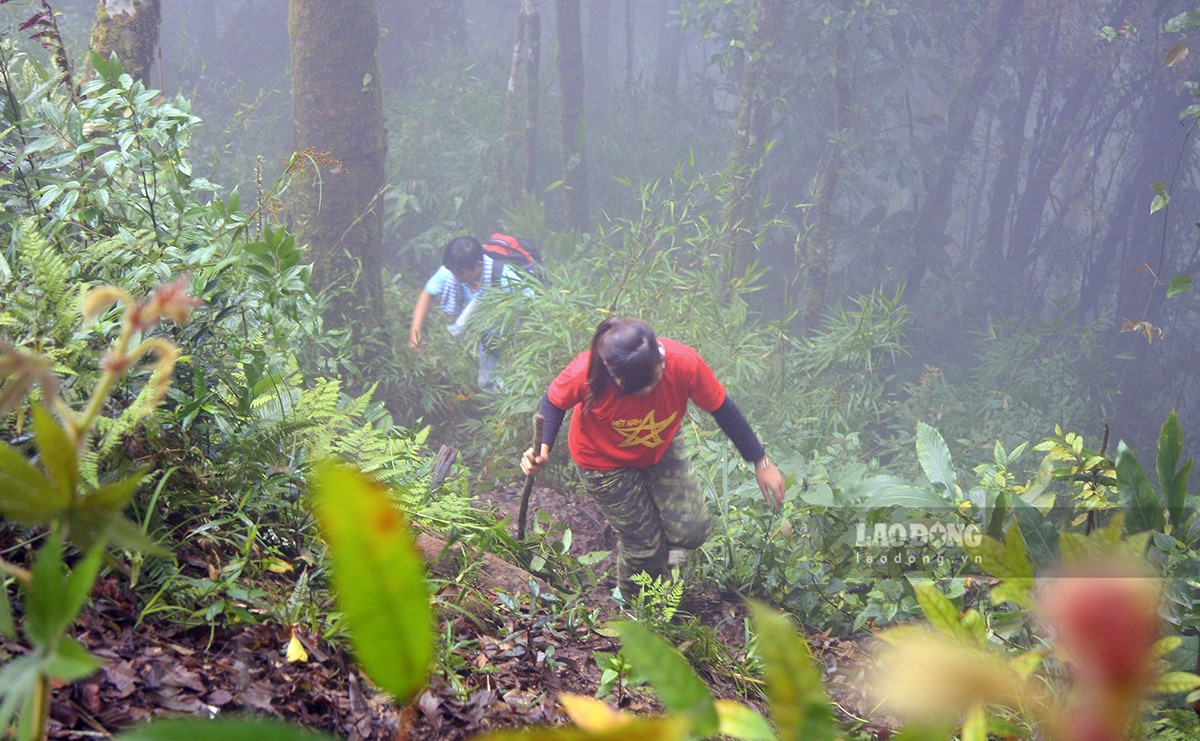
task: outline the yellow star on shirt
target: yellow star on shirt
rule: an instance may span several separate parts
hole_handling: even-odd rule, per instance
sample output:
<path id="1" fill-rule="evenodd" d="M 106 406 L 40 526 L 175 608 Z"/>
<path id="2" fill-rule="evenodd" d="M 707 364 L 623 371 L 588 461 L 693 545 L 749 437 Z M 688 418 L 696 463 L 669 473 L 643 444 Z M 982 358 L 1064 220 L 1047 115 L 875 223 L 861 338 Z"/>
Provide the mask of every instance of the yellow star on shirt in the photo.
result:
<path id="1" fill-rule="evenodd" d="M 662 436 L 662 432 L 677 418 L 677 413 L 673 413 L 666 419 L 661 422 L 656 421 L 655 411 L 651 410 L 642 419 L 624 420 L 614 420 L 611 426 L 625 438 L 617 445 L 621 448 L 642 445 L 650 448 L 661 446 L 666 442 Z"/>

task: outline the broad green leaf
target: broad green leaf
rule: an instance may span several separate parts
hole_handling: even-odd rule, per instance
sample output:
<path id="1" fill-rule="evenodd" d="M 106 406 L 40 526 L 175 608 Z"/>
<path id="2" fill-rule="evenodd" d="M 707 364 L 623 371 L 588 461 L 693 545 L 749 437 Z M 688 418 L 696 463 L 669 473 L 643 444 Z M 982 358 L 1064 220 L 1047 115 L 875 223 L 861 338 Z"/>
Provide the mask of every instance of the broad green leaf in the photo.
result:
<path id="1" fill-rule="evenodd" d="M 1129 533 L 1136 533 L 1148 530 L 1161 531 L 1164 525 L 1162 504 L 1132 453 L 1125 444 L 1119 444 L 1116 467 L 1119 503 L 1127 512 L 1126 528 Z"/>
<path id="2" fill-rule="evenodd" d="M 326 464 L 317 467 L 314 486 L 314 511 L 322 533 L 328 545 L 333 566 L 333 582 L 341 609 L 345 614 L 356 656 L 370 678 L 403 705 L 425 685 L 433 652 L 433 619 L 425 580 L 424 565 L 416 549 L 408 523 L 380 484 L 345 466 Z"/>
<path id="3" fill-rule="evenodd" d="M 0 470 L 0 515 L 11 520 L 29 525 L 41 525 L 49 522 L 62 513 L 62 509 L 54 507 L 54 486 L 43 479 L 41 485 L 34 486 L 10 476 Z M 0 459 L 5 451 L 0 448 Z"/>
<path id="4" fill-rule="evenodd" d="M 718 732 L 719 722 L 712 696 L 707 686 L 695 673 L 685 658 L 672 646 L 652 631 L 639 623 L 620 621 L 612 625 L 623 643 L 622 652 L 632 666 L 635 673 L 652 685 L 663 704 L 672 715 L 680 716 L 689 720 L 696 733 L 702 736 L 710 736 Z"/>
<path id="5" fill-rule="evenodd" d="M 67 682 L 77 681 L 90 675 L 100 668 L 101 662 L 73 639 L 68 636 L 63 636 L 58 643 L 45 668 L 45 672 L 51 679 Z"/>
<path id="6" fill-rule="evenodd" d="M 1152 655 L 1156 658 L 1160 658 L 1164 657 L 1181 646 L 1183 642 L 1181 636 L 1166 636 L 1155 643 L 1151 650 Z"/>
<path id="7" fill-rule="evenodd" d="M 1191 291 L 1194 287 L 1192 278 L 1190 274 L 1178 274 L 1171 279 L 1168 285 L 1167 294 L 1168 299 L 1172 298 L 1179 294 Z"/>
<path id="8" fill-rule="evenodd" d="M 962 615 L 960 619 L 960 623 L 972 644 L 981 648 L 986 648 L 988 640 L 988 628 L 986 622 L 979 611 L 972 609 L 968 609 Z"/>
<path id="9" fill-rule="evenodd" d="M 723 699 L 716 699 L 715 704 L 719 720 L 719 731 L 720 736 L 747 741 L 778 741 L 769 721 L 751 708 L 735 701 Z"/>
<path id="10" fill-rule="evenodd" d="M 959 611 L 952 601 L 947 598 L 931 585 L 918 582 L 910 579 L 910 583 L 918 602 L 930 624 L 940 633 L 947 638 L 969 644 L 974 642 L 972 636 L 964 629 L 959 620 Z"/>
<path id="11" fill-rule="evenodd" d="M 1182 13 L 1171 18 L 1164 24 L 1164 30 L 1168 33 L 1177 33 L 1192 28 L 1200 26 L 1200 11 L 1191 10 Z"/>
<path id="12" fill-rule="evenodd" d="M 994 538 L 998 538 L 1002 535 L 1004 526 L 1012 509 L 1012 495 L 1007 491 L 1001 491 L 997 495 L 994 501 L 989 517 L 987 525 L 987 534 Z"/>
<path id="13" fill-rule="evenodd" d="M 1200 676 L 1187 672 L 1169 672 L 1158 676 L 1150 683 L 1150 691 L 1165 694 L 1176 694 L 1187 693 L 1200 688 Z"/>
<path id="14" fill-rule="evenodd" d="M 68 521 L 73 542 L 80 547 L 89 548 L 98 543 L 105 543 L 114 548 L 151 555 L 170 557 L 172 552 L 150 539 L 139 526 L 120 515 L 97 512 L 82 509 L 73 511 Z"/>
<path id="15" fill-rule="evenodd" d="M 953 505 L 950 501 L 925 487 L 919 487 L 908 484 L 895 477 L 882 475 L 865 479 L 852 485 L 847 492 L 848 501 L 862 507 L 875 508 L 895 506 L 926 510 L 943 510 Z"/>
<path id="16" fill-rule="evenodd" d="M 1013 522 L 1003 542 L 985 535 L 977 545 L 966 545 L 965 549 L 970 557 L 979 558 L 981 567 L 988 573 L 1000 579 L 1001 583 L 992 589 L 991 597 L 994 604 L 1010 601 L 1020 606 L 1030 608 L 1034 606 L 1033 595 L 1034 571 L 1026 550 L 1019 523 Z"/>
<path id="17" fill-rule="evenodd" d="M 334 736 L 273 720 L 244 718 L 223 718 L 214 720 L 194 719 L 180 719 L 158 720 L 123 731 L 114 737 L 118 741 L 177 741 L 181 739 L 202 739 L 210 741 L 333 741 Z"/>
<path id="18" fill-rule="evenodd" d="M 55 496 L 54 505 L 61 509 L 66 509 L 74 499 L 78 482 L 78 473 L 77 452 L 66 432 L 59 426 L 50 413 L 41 404 L 33 406 L 32 411 L 36 446 L 43 466 L 56 486 L 51 490 Z"/>
<path id="19" fill-rule="evenodd" d="M 43 651 L 52 651 L 55 642 L 61 633 L 70 623 L 74 615 L 64 618 L 67 612 L 67 584 L 64 572 L 62 532 L 56 527 L 48 536 L 42 546 L 37 552 L 31 572 L 31 584 L 25 595 L 26 615 L 23 628 L 28 640 Z"/>
<path id="20" fill-rule="evenodd" d="M 87 493 L 84 498 L 82 507 L 98 511 L 106 511 L 110 513 L 117 513 L 124 509 L 140 485 L 145 475 L 149 471 L 148 467 L 144 467 L 115 482 L 101 486 Z"/>
<path id="21" fill-rule="evenodd" d="M 763 661 L 767 695 L 778 736 L 783 741 L 831 741 L 837 736 L 837 726 L 825 691 L 808 645 L 785 616 L 762 603 L 751 601 L 749 605 L 760 653 Z"/>
<path id="22" fill-rule="evenodd" d="M 1158 442 L 1156 461 L 1156 471 L 1160 488 L 1167 507 L 1171 524 L 1176 528 L 1181 527 L 1185 514 L 1186 485 L 1192 461 L 1188 460 L 1181 471 L 1176 471 L 1183 444 L 1183 435 L 1176 411 L 1172 410 L 1161 430 Z"/>
<path id="23" fill-rule="evenodd" d="M 919 463 L 926 476 L 934 485 L 943 487 L 950 499 L 956 498 L 957 484 L 949 449 L 939 432 L 932 427 L 922 422 L 917 423 L 916 445 Z"/>
<path id="24" fill-rule="evenodd" d="M 1027 559 L 1035 566 L 1053 563 L 1057 556 L 1059 529 L 1056 524 L 1041 511 L 1020 497 L 1014 497 L 1012 502 L 1014 506 L 1015 524 L 1019 524 L 1023 544 L 1023 548 L 1027 548 Z"/>

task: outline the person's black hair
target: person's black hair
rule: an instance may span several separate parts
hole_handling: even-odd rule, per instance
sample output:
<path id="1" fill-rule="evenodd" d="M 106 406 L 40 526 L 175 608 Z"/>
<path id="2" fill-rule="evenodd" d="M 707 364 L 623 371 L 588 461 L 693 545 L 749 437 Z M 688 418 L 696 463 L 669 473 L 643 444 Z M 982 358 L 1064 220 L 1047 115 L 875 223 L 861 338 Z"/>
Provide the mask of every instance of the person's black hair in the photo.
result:
<path id="1" fill-rule="evenodd" d="M 480 242 L 472 236 L 461 236 L 451 239 L 445 246 L 443 256 L 443 265 L 455 273 L 472 269 L 482 259 L 483 251 Z"/>
<path id="2" fill-rule="evenodd" d="M 640 319 L 608 317 L 599 324 L 592 339 L 590 360 L 587 375 L 587 396 L 583 409 L 588 409 L 599 400 L 613 383 L 614 376 L 621 380 L 621 394 L 634 393 L 646 387 L 653 381 L 656 368 L 661 366 L 663 358 L 655 333 L 648 323 Z"/>

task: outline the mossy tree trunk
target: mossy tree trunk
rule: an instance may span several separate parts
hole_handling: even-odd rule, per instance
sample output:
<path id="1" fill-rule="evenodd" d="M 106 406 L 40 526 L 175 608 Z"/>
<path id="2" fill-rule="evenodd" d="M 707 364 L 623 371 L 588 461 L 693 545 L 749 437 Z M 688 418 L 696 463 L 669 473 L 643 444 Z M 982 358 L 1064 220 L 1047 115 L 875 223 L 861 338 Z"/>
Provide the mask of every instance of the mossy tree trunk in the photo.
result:
<path id="1" fill-rule="evenodd" d="M 161 0 L 97 0 L 96 18 L 91 31 L 90 48 L 106 59 L 114 52 L 120 60 L 125 72 L 135 79 L 146 81 L 154 60 L 159 41 L 161 14 Z"/>
<path id="2" fill-rule="evenodd" d="M 556 0 L 557 32 L 557 53 L 561 107 L 562 147 L 565 164 L 564 186 L 565 228 L 586 231 L 590 228 L 585 148 L 584 105 L 585 98 L 580 0 Z"/>
<path id="3" fill-rule="evenodd" d="M 516 205 L 524 198 L 531 196 L 536 184 L 536 155 L 537 119 L 539 99 L 540 19 L 535 0 L 523 0 L 518 15 L 508 80 L 504 98 L 505 122 L 501 181 L 510 204 Z M 526 66 L 524 91 L 520 90 L 520 69 L 523 60 Z M 522 91 L 525 100 L 523 111 L 519 110 Z"/>
<path id="4" fill-rule="evenodd" d="M 380 342 L 388 352 L 382 277 L 382 214 L 387 146 L 378 60 L 379 21 L 377 0 L 289 0 L 289 30 L 291 49 L 294 138 L 297 151 L 304 152 L 305 171 L 295 177 L 294 227 L 301 242 L 308 243 L 313 264 L 312 289 L 330 299 L 324 320 L 328 329 L 353 329 L 357 349 L 368 350 L 363 343 Z"/>

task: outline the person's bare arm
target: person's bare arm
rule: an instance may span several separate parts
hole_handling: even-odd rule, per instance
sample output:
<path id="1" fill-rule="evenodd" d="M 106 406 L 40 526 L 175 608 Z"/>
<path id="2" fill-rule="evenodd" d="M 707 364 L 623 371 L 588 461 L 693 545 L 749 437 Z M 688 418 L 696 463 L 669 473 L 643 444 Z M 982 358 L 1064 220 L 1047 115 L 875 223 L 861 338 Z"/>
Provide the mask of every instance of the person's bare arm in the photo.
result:
<path id="1" fill-rule="evenodd" d="M 409 349 L 419 349 L 423 338 L 422 329 L 432 301 L 432 297 L 426 290 L 422 289 L 420 293 L 413 311 L 408 344 Z"/>

